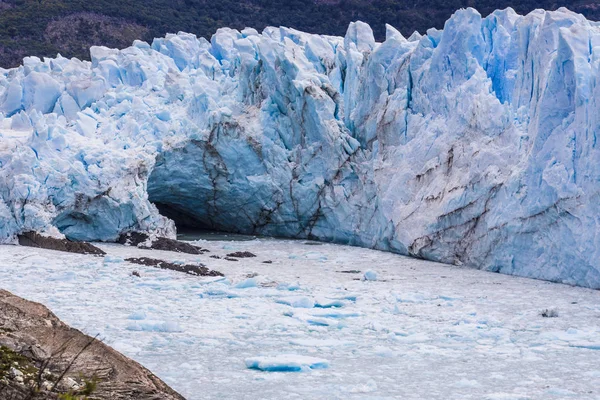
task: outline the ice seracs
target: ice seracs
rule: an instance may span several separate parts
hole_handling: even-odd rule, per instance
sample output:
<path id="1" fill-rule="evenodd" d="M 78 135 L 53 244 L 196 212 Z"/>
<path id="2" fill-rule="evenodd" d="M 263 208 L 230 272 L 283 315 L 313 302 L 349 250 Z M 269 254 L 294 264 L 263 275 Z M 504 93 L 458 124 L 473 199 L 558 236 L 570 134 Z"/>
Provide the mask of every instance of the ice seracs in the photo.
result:
<path id="1" fill-rule="evenodd" d="M 475 9 L 458 10 L 441 31 L 433 29 L 406 39 L 390 26 L 384 43 L 376 43 L 368 24 L 352 23 L 345 38 L 313 35 L 286 28 L 268 28 L 263 31 L 220 29 L 209 41 L 183 32 L 121 50 L 92 47 L 90 61 L 26 58 L 20 68 L 0 71 L 0 242 L 13 242 L 16 234 L 30 230 L 80 240 L 114 241 L 126 231 L 141 231 L 172 237 L 176 227 L 167 214 L 176 222 L 240 232 L 335 241 L 500 272 L 600 288 L 599 184 L 600 160 L 596 137 L 599 124 L 598 86 L 600 27 L 563 8 L 552 12 L 538 10 L 522 17 L 509 8 L 483 18 Z"/>

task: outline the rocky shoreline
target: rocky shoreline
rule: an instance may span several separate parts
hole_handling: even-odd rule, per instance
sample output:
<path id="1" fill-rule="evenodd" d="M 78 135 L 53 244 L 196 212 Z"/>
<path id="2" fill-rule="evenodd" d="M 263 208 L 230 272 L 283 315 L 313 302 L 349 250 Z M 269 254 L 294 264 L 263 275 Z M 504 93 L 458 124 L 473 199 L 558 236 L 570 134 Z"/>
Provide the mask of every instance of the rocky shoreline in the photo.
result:
<path id="1" fill-rule="evenodd" d="M 10 400 L 41 399 L 77 399 L 81 398 L 115 400 L 126 399 L 171 400 L 184 400 L 181 396 L 148 370 L 136 362 L 124 356 L 102 342 L 64 324 L 47 308 L 41 304 L 28 301 L 12 294 L 8 291 L 0 290 L 0 398 Z"/>

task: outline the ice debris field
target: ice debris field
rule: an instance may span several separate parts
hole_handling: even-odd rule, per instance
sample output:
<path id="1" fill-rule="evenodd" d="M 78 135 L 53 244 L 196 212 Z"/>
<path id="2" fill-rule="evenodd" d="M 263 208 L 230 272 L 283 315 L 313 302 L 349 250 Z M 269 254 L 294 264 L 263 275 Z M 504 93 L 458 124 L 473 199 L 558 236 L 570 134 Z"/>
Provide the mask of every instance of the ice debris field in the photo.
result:
<path id="1" fill-rule="evenodd" d="M 222 28 L 209 40 L 184 33 L 171 34 L 148 43 L 138 41 L 124 50 L 92 47 L 91 63 L 59 57 L 52 59 L 25 58 L 21 67 L 0 72 L 0 243 L 13 243 L 20 232 L 32 231 L 79 240 L 113 241 L 123 232 L 142 231 L 173 237 L 176 223 L 190 222 L 217 230 L 295 238 L 310 238 L 377 249 L 458 265 L 600 289 L 600 151 L 596 140 L 600 124 L 600 26 L 563 8 L 552 12 L 538 10 L 522 17 L 509 8 L 483 17 L 474 9 L 458 10 L 440 30 L 433 29 L 406 37 L 389 25 L 385 42 L 377 43 L 368 24 L 352 22 L 345 37 L 323 36 L 270 26 L 262 32 Z"/>
<path id="2" fill-rule="evenodd" d="M 13 246 L 0 246 L 0 287 L 31 300 L 42 302 L 66 322 L 92 335 L 98 334 L 108 344 L 147 367 L 189 400 L 220 399 L 492 399 L 600 399 L 600 291 L 515 277 L 417 260 L 386 252 L 315 242 L 258 239 L 244 242 L 204 241 L 197 243 L 211 252 L 198 257 L 108 244 L 100 246 L 109 254 L 105 257 L 84 256 Z M 123 258 L 145 256 L 189 263 L 200 261 L 226 276 L 206 278 L 130 264 Z M 209 256 L 223 256 L 233 251 L 249 251 L 258 256 L 234 262 Z M 557 311 L 558 317 L 545 319 L 541 314 L 546 309 Z M 142 277 L 131 276 L 135 269 Z"/>

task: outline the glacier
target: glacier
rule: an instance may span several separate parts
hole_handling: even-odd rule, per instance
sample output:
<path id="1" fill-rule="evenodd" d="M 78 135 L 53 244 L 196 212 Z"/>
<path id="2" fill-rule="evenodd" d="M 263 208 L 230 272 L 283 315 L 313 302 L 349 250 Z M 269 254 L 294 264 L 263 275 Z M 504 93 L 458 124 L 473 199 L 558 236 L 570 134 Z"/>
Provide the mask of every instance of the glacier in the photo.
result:
<path id="1" fill-rule="evenodd" d="M 138 41 L 124 50 L 91 47 L 91 62 L 63 58 L 45 59 L 26 57 L 19 68 L 0 70 L 0 243 L 14 243 L 19 232 L 33 231 L 74 240 L 115 241 L 122 232 L 141 231 L 173 238 L 177 223 L 234 232 L 296 238 L 309 238 L 378 249 L 446 263 L 600 289 L 600 153 L 595 143 L 599 127 L 600 25 L 564 8 L 550 12 L 538 10 L 522 17 L 509 8 L 484 17 L 472 8 L 457 11 L 441 29 L 406 37 L 389 25 L 385 42 L 377 43 L 368 24 L 352 22 L 344 38 L 303 33 L 293 29 L 269 27 L 262 32 L 222 28 L 209 40 L 185 33 L 171 34 L 148 43 Z"/>

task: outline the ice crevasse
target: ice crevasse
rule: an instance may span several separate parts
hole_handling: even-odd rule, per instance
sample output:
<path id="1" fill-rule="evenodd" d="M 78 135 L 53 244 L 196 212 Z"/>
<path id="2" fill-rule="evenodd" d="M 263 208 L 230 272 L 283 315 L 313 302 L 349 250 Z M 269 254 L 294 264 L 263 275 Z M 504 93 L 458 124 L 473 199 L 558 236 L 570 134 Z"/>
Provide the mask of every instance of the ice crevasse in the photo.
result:
<path id="1" fill-rule="evenodd" d="M 483 18 L 475 9 L 458 10 L 441 29 L 406 37 L 389 25 L 384 43 L 375 42 L 371 28 L 362 22 L 351 23 L 344 38 L 309 34 L 286 28 L 267 28 L 263 31 L 220 29 L 209 41 L 184 32 L 156 39 L 150 44 L 138 41 L 125 50 L 91 47 L 91 62 L 59 57 L 52 59 L 25 58 L 20 68 L 0 69 L 0 243 L 13 243 L 18 233 L 32 230 L 77 240 L 111 241 L 129 230 L 174 236 L 176 220 L 227 231 L 316 239 L 386 250 L 447 263 L 600 289 L 600 152 L 597 145 L 600 119 L 600 25 L 565 9 L 549 12 L 538 10 L 522 17 L 509 8 Z"/>

